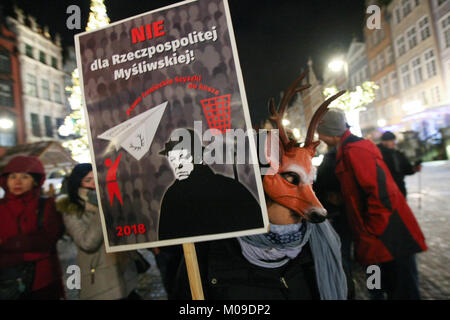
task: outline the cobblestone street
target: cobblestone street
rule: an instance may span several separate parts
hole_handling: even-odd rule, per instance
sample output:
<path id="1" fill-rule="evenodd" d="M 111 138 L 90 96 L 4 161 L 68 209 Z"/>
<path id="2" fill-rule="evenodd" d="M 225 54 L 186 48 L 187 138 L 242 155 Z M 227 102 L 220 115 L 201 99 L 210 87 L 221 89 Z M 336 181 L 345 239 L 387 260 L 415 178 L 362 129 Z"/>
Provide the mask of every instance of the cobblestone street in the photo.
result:
<path id="1" fill-rule="evenodd" d="M 419 277 L 422 299 L 450 299 L 450 252 L 449 248 L 450 236 L 449 222 L 450 216 L 450 161 L 437 162 L 425 163 L 421 173 L 407 177 L 408 201 L 425 235 L 428 247 L 428 251 L 418 254 L 417 259 L 419 271 Z M 151 268 L 144 274 L 140 275 L 140 280 L 137 291 L 145 300 L 163 300 L 167 297 L 161 281 L 161 277 L 152 253 L 147 250 L 139 250 L 151 264 Z M 76 263 L 76 249 L 70 239 L 60 240 L 58 247 L 64 271 L 68 265 Z M 368 299 L 368 294 L 365 285 L 365 271 L 355 263 L 354 266 L 356 282 L 356 298 L 362 300 Z M 77 290 L 67 290 L 67 299 L 77 299 Z"/>

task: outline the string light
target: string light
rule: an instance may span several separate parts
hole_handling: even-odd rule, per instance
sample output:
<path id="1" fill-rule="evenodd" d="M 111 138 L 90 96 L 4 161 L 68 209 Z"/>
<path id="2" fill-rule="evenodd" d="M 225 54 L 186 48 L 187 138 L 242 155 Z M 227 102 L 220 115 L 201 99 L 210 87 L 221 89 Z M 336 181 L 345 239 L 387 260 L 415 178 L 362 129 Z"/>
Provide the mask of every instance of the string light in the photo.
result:
<path id="1" fill-rule="evenodd" d="M 68 100 L 72 111 L 69 116 L 65 117 L 64 124 L 57 130 L 61 136 L 70 137 L 71 139 L 63 143 L 62 145 L 70 151 L 73 159 L 78 162 L 91 162 L 90 154 L 88 146 L 88 139 L 87 135 L 86 122 L 84 117 L 84 113 L 82 109 L 82 100 L 80 82 L 78 69 L 75 69 L 72 73 L 72 82 L 73 86 L 65 89 L 71 93 L 71 94 Z M 110 21 L 107 12 L 104 0 L 91 0 L 90 11 L 86 31 L 94 30 L 108 25 Z"/>

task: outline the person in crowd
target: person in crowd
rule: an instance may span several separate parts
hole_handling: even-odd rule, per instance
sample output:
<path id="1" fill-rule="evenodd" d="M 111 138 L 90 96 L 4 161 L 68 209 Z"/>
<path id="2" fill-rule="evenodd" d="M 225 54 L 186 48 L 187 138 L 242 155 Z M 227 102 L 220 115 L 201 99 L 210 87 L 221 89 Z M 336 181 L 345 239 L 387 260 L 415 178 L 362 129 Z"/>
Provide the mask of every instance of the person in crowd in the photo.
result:
<path id="1" fill-rule="evenodd" d="M 404 153 L 396 149 L 396 135 L 388 131 L 383 133 L 381 137 L 381 143 L 377 145 L 381 152 L 384 161 L 389 169 L 392 176 L 395 182 L 402 193 L 406 199 L 407 192 L 404 179 L 406 175 L 411 175 L 421 170 L 421 166 L 418 162 L 416 165 L 412 165 L 407 158 Z"/>
<path id="2" fill-rule="evenodd" d="M 348 292 L 348 298 L 353 299 L 355 295 L 355 288 L 352 270 L 352 235 L 345 208 L 344 200 L 342 195 L 339 181 L 335 173 L 337 151 L 336 147 L 331 147 L 324 156 L 323 160 L 317 170 L 317 175 L 313 187 L 317 197 L 327 211 L 327 217 L 340 238 L 341 242 L 341 249 L 343 266 L 347 278 Z"/>
<path id="3" fill-rule="evenodd" d="M 139 295 L 134 291 L 137 285 L 137 272 L 135 263 L 128 252 L 114 253 L 107 253 L 104 243 L 96 192 L 95 183 L 91 164 L 84 163 L 76 165 L 69 176 L 67 183 L 68 195 L 60 197 L 57 202 L 57 210 L 63 214 L 66 231 L 72 238 L 78 249 L 77 261 L 81 272 L 81 287 L 79 295 L 80 300 L 97 300 L 140 299 Z"/>
<path id="4" fill-rule="evenodd" d="M 277 203 L 266 197 L 270 225 L 268 233 L 224 240 L 195 243 L 197 256 L 205 299 L 220 300 L 345 300 L 347 296 L 347 286 L 339 249 L 339 238 L 327 220 L 319 224 L 313 224 L 298 218 L 292 210 Z M 178 269 L 175 289 L 176 299 L 191 299 L 188 279 L 184 258 Z"/>
<path id="5" fill-rule="evenodd" d="M 314 171 L 312 160 L 319 142 L 313 142 L 313 136 L 316 125 L 331 101 L 342 93 L 331 98 L 322 104 L 315 113 L 308 129 L 308 133 L 303 147 L 299 147 L 296 141 L 289 138 L 281 124 L 286 107 L 294 94 L 310 86 L 296 87 L 306 75 L 305 72 L 287 89 L 277 111 L 273 98 L 270 102 L 271 119 L 279 130 L 279 139 L 272 140 L 272 135 L 266 139 L 265 152 L 270 168 L 262 179 L 266 202 L 270 229 L 265 233 L 215 241 L 196 243 L 196 250 L 205 298 L 214 300 L 245 299 L 263 300 L 267 299 L 278 300 L 343 300 L 347 298 L 347 283 L 342 264 L 339 238 L 326 217 L 326 211 L 317 199 L 312 189 Z M 179 299 L 190 298 L 185 263 L 184 259 L 177 273 L 176 291 Z M 272 152 L 276 146 L 279 145 L 278 151 Z M 241 216 L 247 214 L 243 209 Z"/>
<path id="6" fill-rule="evenodd" d="M 374 299 L 382 299 L 386 293 L 388 299 L 420 299 L 420 294 L 418 282 L 418 273 L 415 258 L 416 253 L 427 250 L 424 236 L 412 212 L 391 175 L 378 148 L 370 141 L 353 135 L 348 128 L 344 113 L 336 109 L 331 109 L 323 118 L 317 129 L 319 139 L 325 142 L 328 146 L 337 148 L 337 163 L 335 172 L 339 180 L 350 224 L 353 231 L 357 259 L 363 266 L 378 265 L 381 271 L 381 289 L 369 290 Z"/>
<path id="7" fill-rule="evenodd" d="M 181 245 L 175 245 L 171 246 L 167 246 L 156 248 L 150 249 L 154 255 L 156 263 L 161 275 L 162 281 L 168 300 L 172 300 L 176 299 L 176 292 L 174 292 L 176 279 L 175 275 L 176 275 L 180 263 L 181 263 L 183 256 L 183 250 Z"/>
<path id="8" fill-rule="evenodd" d="M 0 185 L 5 191 L 5 197 L 0 200 L 0 299 L 9 299 L 56 300 L 64 298 L 61 268 L 56 248 L 57 240 L 61 237 L 63 230 L 63 225 L 61 217 L 57 212 L 53 198 L 45 198 L 41 196 L 41 188 L 45 180 L 45 173 L 43 165 L 38 158 L 26 156 L 17 156 L 10 160 L 4 169 L 0 177 Z"/>

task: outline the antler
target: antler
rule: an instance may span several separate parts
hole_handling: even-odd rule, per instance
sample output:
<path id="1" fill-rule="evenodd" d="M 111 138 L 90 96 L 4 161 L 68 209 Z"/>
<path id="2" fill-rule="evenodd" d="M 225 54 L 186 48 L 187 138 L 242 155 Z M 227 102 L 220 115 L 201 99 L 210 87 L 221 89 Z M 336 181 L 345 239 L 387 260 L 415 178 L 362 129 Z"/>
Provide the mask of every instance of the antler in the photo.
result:
<path id="1" fill-rule="evenodd" d="M 342 95 L 347 91 L 343 90 L 334 95 L 322 103 L 322 104 L 316 111 L 313 116 L 311 120 L 307 131 L 307 135 L 305 140 L 304 147 L 307 147 L 311 145 L 313 141 L 314 137 L 314 133 L 319 123 L 322 118 L 326 113 L 328 111 L 328 107 L 332 101 L 333 101 Z"/>
<path id="2" fill-rule="evenodd" d="M 283 97 L 279 105 L 278 110 L 275 106 L 275 102 L 272 97 L 269 101 L 269 111 L 270 115 L 269 119 L 275 122 L 276 127 L 278 128 L 280 133 L 279 135 L 282 142 L 285 148 L 289 148 L 290 141 L 286 133 L 282 124 L 282 119 L 285 111 L 289 102 L 295 94 L 304 90 L 312 86 L 308 84 L 301 86 L 297 88 L 297 86 L 307 75 L 308 71 L 304 71 L 285 91 Z"/>

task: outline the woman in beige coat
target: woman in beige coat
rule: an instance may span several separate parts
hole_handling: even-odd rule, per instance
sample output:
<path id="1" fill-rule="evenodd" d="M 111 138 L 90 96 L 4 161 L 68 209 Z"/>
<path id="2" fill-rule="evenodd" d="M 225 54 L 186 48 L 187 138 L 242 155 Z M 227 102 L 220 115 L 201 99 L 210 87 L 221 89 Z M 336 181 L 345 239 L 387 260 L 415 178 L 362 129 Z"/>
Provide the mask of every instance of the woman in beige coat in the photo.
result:
<path id="1" fill-rule="evenodd" d="M 67 232 L 72 238 L 78 249 L 78 265 L 81 271 L 81 286 L 79 298 L 83 300 L 104 300 L 127 299 L 136 299 L 140 298 L 134 291 L 137 285 L 137 272 L 135 263 L 131 256 L 134 252 L 106 253 L 103 236 L 92 169 L 91 164 L 78 164 L 73 170 L 68 180 L 68 196 L 61 197 L 57 202 L 57 210 L 62 213 Z"/>

